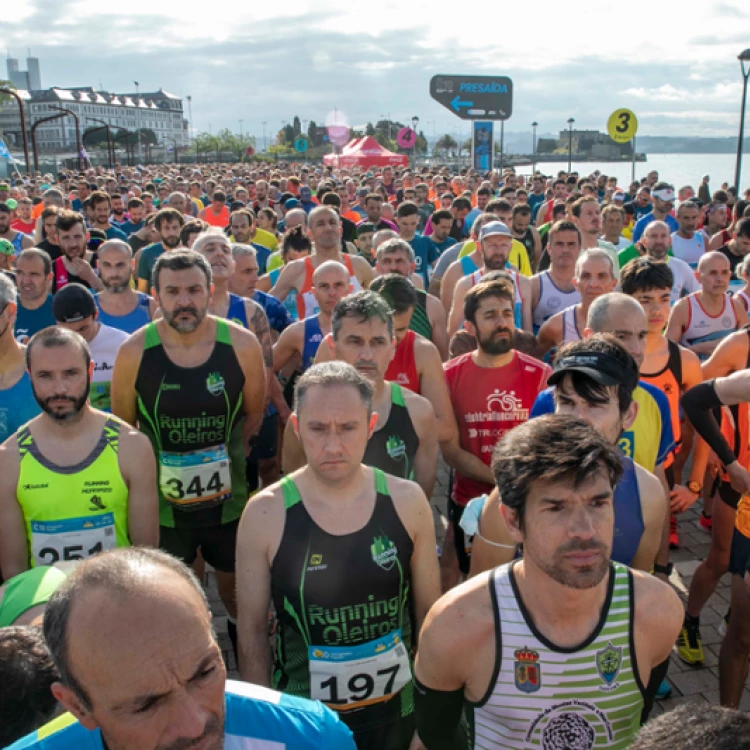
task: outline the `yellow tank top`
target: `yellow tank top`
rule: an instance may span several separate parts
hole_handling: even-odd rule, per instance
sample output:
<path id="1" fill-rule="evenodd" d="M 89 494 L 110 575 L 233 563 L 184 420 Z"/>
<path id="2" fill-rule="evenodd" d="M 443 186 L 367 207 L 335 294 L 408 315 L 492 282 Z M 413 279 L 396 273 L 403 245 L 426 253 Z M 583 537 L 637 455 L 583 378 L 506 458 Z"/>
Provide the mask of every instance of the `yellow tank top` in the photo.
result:
<path id="1" fill-rule="evenodd" d="M 75 466 L 58 466 L 42 455 L 27 424 L 17 432 L 20 463 L 17 498 L 24 517 L 28 541 L 30 566 L 51 565 L 60 560 L 84 559 L 102 551 L 131 545 L 128 535 L 128 489 L 119 469 L 118 458 L 119 435 L 124 423 L 110 416 L 105 423 L 99 441 L 89 456 Z"/>

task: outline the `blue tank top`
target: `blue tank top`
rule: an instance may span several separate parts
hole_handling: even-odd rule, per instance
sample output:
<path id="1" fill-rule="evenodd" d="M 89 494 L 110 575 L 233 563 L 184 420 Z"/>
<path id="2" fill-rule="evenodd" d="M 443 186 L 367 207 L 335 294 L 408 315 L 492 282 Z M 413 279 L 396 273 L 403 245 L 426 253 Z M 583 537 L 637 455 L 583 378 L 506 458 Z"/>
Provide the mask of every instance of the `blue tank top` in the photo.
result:
<path id="1" fill-rule="evenodd" d="M 138 295 L 138 303 L 134 309 L 129 313 L 125 315 L 112 315 L 102 309 L 99 298 L 101 293 L 97 293 L 94 297 L 97 308 L 99 312 L 99 321 L 104 324 L 122 331 L 130 335 L 151 322 L 149 311 L 149 306 L 150 298 L 148 294 L 141 292 L 136 292 Z"/>
<path id="2" fill-rule="evenodd" d="M 319 322 L 318 316 L 314 315 L 304 319 L 304 343 L 302 355 L 302 372 L 306 371 L 313 363 L 323 337 Z"/>
<path id="3" fill-rule="evenodd" d="M 622 564 L 630 566 L 639 546 L 645 527 L 643 518 L 635 464 L 632 459 L 626 456 L 622 456 L 624 472 L 622 477 L 614 489 L 614 506 L 615 522 L 613 546 L 611 555 L 611 559 Z"/>
<path id="4" fill-rule="evenodd" d="M 226 319 L 239 325 L 246 329 L 249 329 L 244 298 L 238 295 L 231 293 L 229 294 L 230 300 L 229 307 L 227 312 Z"/>
<path id="5" fill-rule="evenodd" d="M 44 304 L 34 310 L 28 310 L 22 305 L 20 299 L 18 302 L 15 325 L 14 326 L 14 336 L 19 343 L 26 344 L 31 337 L 37 332 L 47 327 L 56 325 L 52 310 L 52 302 L 53 296 L 48 294 Z"/>
<path id="6" fill-rule="evenodd" d="M 2 443 L 19 429 L 24 424 L 39 414 L 41 410 L 34 396 L 29 375 L 25 371 L 18 382 L 9 388 L 4 390 L 0 389 L 0 443 Z"/>

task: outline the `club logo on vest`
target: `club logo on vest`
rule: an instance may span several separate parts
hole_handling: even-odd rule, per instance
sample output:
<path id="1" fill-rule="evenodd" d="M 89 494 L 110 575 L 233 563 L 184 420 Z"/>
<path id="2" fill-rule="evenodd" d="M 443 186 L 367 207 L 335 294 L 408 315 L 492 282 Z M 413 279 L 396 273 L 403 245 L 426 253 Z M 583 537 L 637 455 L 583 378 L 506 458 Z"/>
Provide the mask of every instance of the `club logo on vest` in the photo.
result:
<path id="1" fill-rule="evenodd" d="M 541 686 L 541 669 L 538 663 L 539 655 L 536 651 L 526 648 L 519 649 L 514 652 L 515 662 L 514 673 L 515 685 L 517 689 L 525 693 L 532 693 L 538 691 Z"/>
<path id="2" fill-rule="evenodd" d="M 490 412 L 494 408 L 498 408 L 504 411 L 523 411 L 523 401 L 515 395 L 515 391 L 501 391 L 497 388 L 487 397 L 487 407 Z"/>
<path id="3" fill-rule="evenodd" d="M 391 570 L 396 563 L 398 552 L 396 547 L 390 539 L 386 536 L 379 536 L 374 538 L 371 548 L 372 557 L 374 562 L 385 571 Z"/>
<path id="4" fill-rule="evenodd" d="M 721 321 L 722 326 L 725 328 L 729 328 L 733 326 L 733 322 L 732 318 L 728 316 L 724 316 Z"/>
<path id="5" fill-rule="evenodd" d="M 327 569 L 327 564 L 323 564 L 323 554 L 312 554 L 309 559 L 309 563 L 307 567 L 307 572 L 313 572 L 325 570 Z"/>
<path id="6" fill-rule="evenodd" d="M 621 668 L 622 662 L 622 648 L 613 646 L 609 641 L 606 647 L 596 652 L 596 666 L 599 674 L 605 684 L 599 686 L 600 690 L 605 691 L 613 690 L 619 686 L 619 683 L 615 681 Z"/>
<path id="7" fill-rule="evenodd" d="M 215 372 L 209 375 L 206 380 L 206 386 L 209 393 L 214 396 L 217 396 L 224 392 L 225 388 L 225 381 L 219 373 Z"/>
<path id="8" fill-rule="evenodd" d="M 406 448 L 404 441 L 398 435 L 391 435 L 386 442 L 386 451 L 391 458 L 395 460 L 399 460 L 405 456 Z"/>
<path id="9" fill-rule="evenodd" d="M 592 750 L 596 736 L 595 730 L 586 718 L 579 714 L 572 713 L 562 713 L 550 720 L 543 732 L 542 739 L 542 750 Z"/>
<path id="10" fill-rule="evenodd" d="M 94 494 L 89 500 L 92 507 L 89 508 L 90 511 L 102 510 L 106 510 L 106 507 L 100 497 Z"/>

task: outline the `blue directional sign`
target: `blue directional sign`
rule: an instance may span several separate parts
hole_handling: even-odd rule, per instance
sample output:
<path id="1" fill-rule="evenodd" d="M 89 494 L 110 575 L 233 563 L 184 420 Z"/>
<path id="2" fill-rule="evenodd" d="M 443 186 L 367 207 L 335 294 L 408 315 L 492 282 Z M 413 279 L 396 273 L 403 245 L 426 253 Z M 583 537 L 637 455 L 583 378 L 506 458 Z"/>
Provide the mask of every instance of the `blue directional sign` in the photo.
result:
<path id="1" fill-rule="evenodd" d="M 437 75 L 430 80 L 430 96 L 463 120 L 507 120 L 512 114 L 513 83 L 507 76 Z"/>
<path id="2" fill-rule="evenodd" d="M 303 136 L 298 136 L 294 143 L 294 147 L 297 152 L 303 153 L 308 150 L 308 139 Z"/>

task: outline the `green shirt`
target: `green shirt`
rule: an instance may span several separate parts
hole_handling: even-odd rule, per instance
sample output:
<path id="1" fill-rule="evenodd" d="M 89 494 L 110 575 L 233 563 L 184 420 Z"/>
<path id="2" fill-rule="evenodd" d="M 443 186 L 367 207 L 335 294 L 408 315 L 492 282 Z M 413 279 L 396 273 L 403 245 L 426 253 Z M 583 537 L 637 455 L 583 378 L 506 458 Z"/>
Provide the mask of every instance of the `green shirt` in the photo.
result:
<path id="1" fill-rule="evenodd" d="M 149 291 L 152 287 L 152 280 L 151 276 L 154 265 L 159 256 L 165 252 L 165 248 L 160 241 L 147 246 L 143 250 L 140 257 L 137 272 L 138 279 L 144 279 L 147 283 Z"/>
<path id="2" fill-rule="evenodd" d="M 621 269 L 631 260 L 641 257 L 641 254 L 633 243 L 626 248 L 618 253 L 618 260 L 619 268 Z M 674 257 L 671 248 L 670 248 L 667 253 L 669 257 Z"/>

